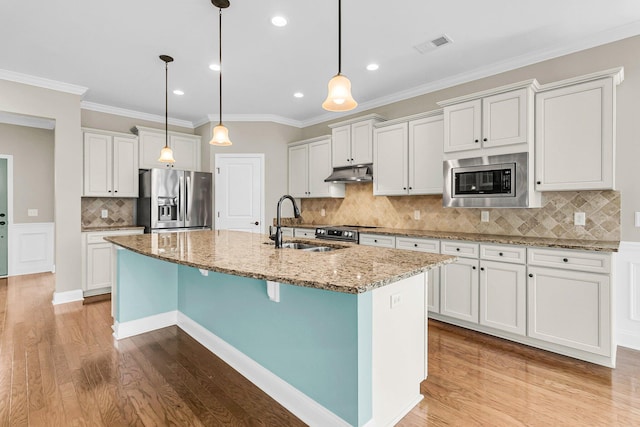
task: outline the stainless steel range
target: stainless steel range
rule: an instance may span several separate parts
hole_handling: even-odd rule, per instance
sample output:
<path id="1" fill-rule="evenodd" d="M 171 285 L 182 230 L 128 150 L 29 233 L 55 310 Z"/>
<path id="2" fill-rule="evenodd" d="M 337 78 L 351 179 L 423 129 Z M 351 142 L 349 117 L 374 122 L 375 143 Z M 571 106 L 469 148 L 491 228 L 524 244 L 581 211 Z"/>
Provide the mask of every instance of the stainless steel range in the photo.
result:
<path id="1" fill-rule="evenodd" d="M 329 226 L 316 228 L 315 235 L 317 239 L 343 241 L 359 243 L 359 229 L 364 229 L 377 228 L 372 226 L 348 225 L 342 225 L 338 226 Z"/>

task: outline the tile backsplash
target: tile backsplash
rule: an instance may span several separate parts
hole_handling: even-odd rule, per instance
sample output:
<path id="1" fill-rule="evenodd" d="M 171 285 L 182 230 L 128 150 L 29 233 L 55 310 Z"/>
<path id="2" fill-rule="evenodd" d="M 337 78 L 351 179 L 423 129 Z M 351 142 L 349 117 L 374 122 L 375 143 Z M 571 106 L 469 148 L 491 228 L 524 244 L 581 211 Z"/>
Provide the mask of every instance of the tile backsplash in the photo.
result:
<path id="1" fill-rule="evenodd" d="M 132 198 L 107 198 L 83 197 L 81 200 L 81 207 L 82 211 L 81 215 L 82 227 L 95 227 L 124 226 L 135 225 L 135 218 L 134 216 L 136 199 Z M 108 217 L 103 219 L 100 212 L 105 208 L 108 212 Z"/>
<path id="2" fill-rule="evenodd" d="M 542 208 L 521 209 L 487 208 L 442 208 L 442 196 L 373 196 L 372 183 L 346 185 L 345 199 L 301 199 L 302 222 L 312 224 L 349 224 L 379 226 L 402 229 L 409 229 L 539 237 L 594 240 L 620 240 L 620 193 L 616 191 L 593 191 L 549 192 L 543 193 Z M 574 212 L 586 213 L 586 226 L 574 226 Z M 489 222 L 481 222 L 481 211 L 489 211 Z M 415 210 L 420 210 L 420 220 L 413 219 Z M 323 208 L 326 216 L 320 216 Z"/>

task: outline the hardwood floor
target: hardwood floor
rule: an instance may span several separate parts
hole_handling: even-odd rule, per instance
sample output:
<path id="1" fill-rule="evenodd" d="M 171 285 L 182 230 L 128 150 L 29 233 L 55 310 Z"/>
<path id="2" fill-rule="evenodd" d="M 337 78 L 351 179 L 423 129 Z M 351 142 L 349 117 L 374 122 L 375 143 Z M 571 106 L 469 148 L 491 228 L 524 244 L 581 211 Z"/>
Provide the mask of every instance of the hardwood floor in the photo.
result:
<path id="1" fill-rule="evenodd" d="M 78 302 L 52 307 L 53 280 L 50 274 L 13 277 L 0 282 L 0 426 L 202 426 L 295 426 L 304 424 L 239 374 L 175 326 L 113 343 L 111 332 L 110 302 L 104 301 L 83 305 Z M 617 369 L 613 370 L 523 346 L 437 322 L 431 322 L 429 329 L 429 378 L 420 386 L 425 399 L 397 425 L 404 426 L 451 425 L 534 426 L 640 426 L 640 352 L 619 348 Z"/>

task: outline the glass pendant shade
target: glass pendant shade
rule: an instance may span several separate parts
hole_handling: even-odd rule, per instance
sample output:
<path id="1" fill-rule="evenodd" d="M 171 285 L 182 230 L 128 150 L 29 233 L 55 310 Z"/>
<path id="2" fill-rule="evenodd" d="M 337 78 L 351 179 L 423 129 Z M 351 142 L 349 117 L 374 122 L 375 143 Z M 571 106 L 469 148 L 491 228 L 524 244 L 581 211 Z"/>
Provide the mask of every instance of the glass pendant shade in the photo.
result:
<path id="1" fill-rule="evenodd" d="M 169 146 L 165 146 L 161 151 L 158 161 L 164 163 L 175 163 L 175 159 L 174 159 L 172 150 Z"/>
<path id="2" fill-rule="evenodd" d="M 336 112 L 348 111 L 357 107 L 357 103 L 352 96 L 351 91 L 351 84 L 348 78 L 341 74 L 337 74 L 328 82 L 328 96 L 321 106 L 326 110 Z"/>
<path id="3" fill-rule="evenodd" d="M 229 138 L 228 134 L 228 130 L 225 126 L 220 123 L 218 126 L 214 127 L 212 134 L 212 138 L 209 143 L 210 144 L 216 146 L 228 146 L 233 145 Z"/>

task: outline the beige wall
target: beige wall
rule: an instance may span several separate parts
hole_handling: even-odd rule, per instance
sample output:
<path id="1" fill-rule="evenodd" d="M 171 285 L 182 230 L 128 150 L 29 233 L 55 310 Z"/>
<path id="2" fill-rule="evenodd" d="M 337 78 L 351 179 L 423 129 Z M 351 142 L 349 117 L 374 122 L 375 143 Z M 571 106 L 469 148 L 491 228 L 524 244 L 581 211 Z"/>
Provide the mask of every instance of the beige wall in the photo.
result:
<path id="1" fill-rule="evenodd" d="M 4 124 L 0 124 L 0 154 L 8 154 L 13 156 L 13 180 L 14 184 L 13 199 L 13 223 L 27 223 L 54 222 L 54 132 L 50 130 Z M 27 216 L 27 209 L 38 209 L 38 216 L 34 217 Z"/>
<path id="2" fill-rule="evenodd" d="M 82 187 L 82 140 L 80 127 L 80 96 L 41 88 L 8 81 L 0 80 L 0 111 L 46 118 L 55 120 L 54 147 L 55 203 L 54 207 L 55 229 L 56 291 L 61 292 L 81 289 L 81 236 L 80 232 L 81 212 L 80 202 Z"/>
<path id="3" fill-rule="evenodd" d="M 112 131 L 117 132 L 130 133 L 132 128 L 138 125 L 146 127 L 160 129 L 164 130 L 166 124 L 153 121 L 143 120 L 105 113 L 82 109 L 81 112 L 81 122 L 83 127 Z M 169 130 L 184 133 L 193 134 L 195 129 L 169 125 Z"/>
<path id="4" fill-rule="evenodd" d="M 215 164 L 214 157 L 216 153 L 265 153 L 265 219 L 268 225 L 276 215 L 276 207 L 278 199 L 288 191 L 287 175 L 288 167 L 288 154 L 287 143 L 300 140 L 301 130 L 290 126 L 268 122 L 224 122 L 229 130 L 229 135 L 233 145 L 229 147 L 215 147 L 208 144 L 210 137 L 210 129 L 218 123 L 204 125 L 196 129 L 196 133 L 202 135 L 203 147 L 202 157 L 203 161 L 203 169 L 212 171 Z M 291 216 L 293 211 L 288 203 L 283 205 L 283 215 Z M 205 169 L 206 164 L 210 169 Z M 208 159 L 208 166 L 205 160 Z"/>
<path id="5" fill-rule="evenodd" d="M 453 87 L 387 105 L 349 116 L 343 116 L 333 122 L 374 112 L 391 119 L 436 109 L 439 101 L 524 80 L 535 78 L 543 84 L 620 66 L 624 66 L 625 80 L 617 89 L 617 159 L 616 188 L 621 194 L 621 241 L 640 241 L 640 228 L 634 228 L 634 211 L 640 211 L 640 170 L 640 125 L 638 118 L 640 107 L 640 35 L 616 42 L 539 63 Z M 328 122 L 304 128 L 302 136 L 304 139 L 326 134 Z"/>

